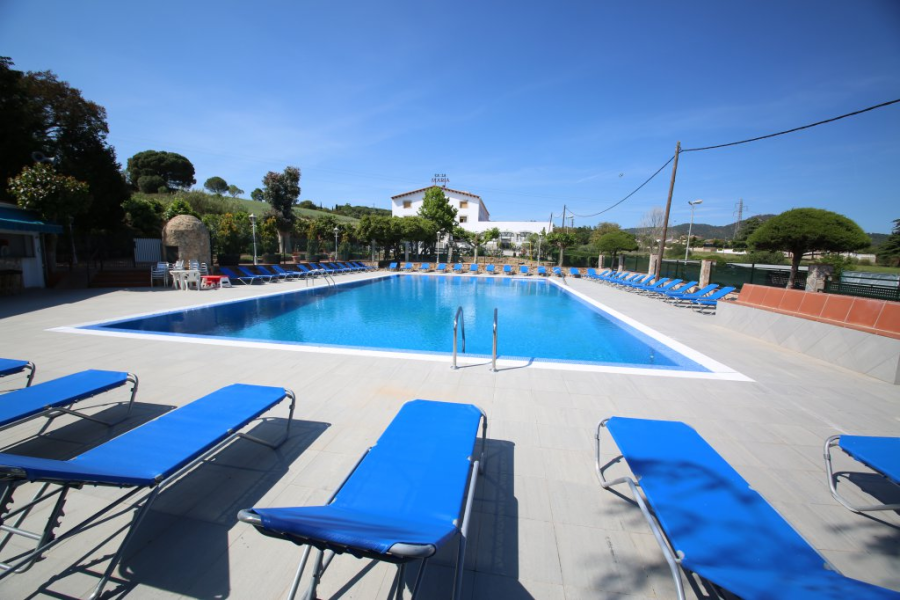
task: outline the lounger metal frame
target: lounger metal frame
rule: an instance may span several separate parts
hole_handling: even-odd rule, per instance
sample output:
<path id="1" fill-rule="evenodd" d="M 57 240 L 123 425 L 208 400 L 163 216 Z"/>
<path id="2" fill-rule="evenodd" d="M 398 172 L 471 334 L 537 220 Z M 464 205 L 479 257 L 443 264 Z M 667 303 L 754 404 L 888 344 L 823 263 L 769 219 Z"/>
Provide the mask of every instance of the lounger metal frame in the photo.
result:
<path id="1" fill-rule="evenodd" d="M 49 406 L 42 411 L 15 421 L 0 426 L 0 431 L 16 426 L 41 417 L 46 417 L 47 421 L 36 434 L 41 436 L 56 418 L 64 414 L 91 421 L 105 426 L 110 427 L 122 422 L 130 416 L 134 401 L 138 388 L 138 377 L 132 373 L 127 373 L 126 379 L 122 384 L 108 390 L 101 391 L 77 400 L 73 401 L 66 406 Z M 71 408 L 74 404 L 120 387 L 129 383 L 133 384 L 128 402 L 126 414 L 117 421 L 107 421 Z"/>
<path id="2" fill-rule="evenodd" d="M 4 377 L 10 376 L 18 373 L 24 370 L 30 371 L 27 377 L 27 381 L 25 387 L 30 387 L 36 373 L 36 365 L 31 361 L 27 361 L 25 365 L 23 365 L 21 369 L 7 375 L 0 375 L 0 380 Z M 5 393 L 13 390 L 5 390 L 0 393 Z"/>
<path id="3" fill-rule="evenodd" d="M 856 505 L 849 501 L 839 494 L 836 488 L 836 478 L 834 474 L 831 456 L 831 449 L 839 443 L 841 435 L 835 435 L 830 437 L 825 441 L 824 448 L 824 454 L 825 464 L 829 487 L 832 495 L 838 502 L 851 511 L 859 513 L 890 510 L 891 511 L 900 511 L 900 503 L 892 504 L 862 505 Z"/>
<path id="4" fill-rule="evenodd" d="M 410 600 L 415 600 L 421 582 L 427 566 L 427 561 L 439 550 L 430 544 L 425 545 L 396 543 L 389 550 L 387 554 L 376 553 L 354 549 L 354 555 L 397 564 L 398 569 L 395 579 L 396 590 L 395 595 L 396 600 L 401 600 L 403 593 L 403 583 L 406 564 L 414 560 L 422 559 L 411 590 Z M 462 520 L 459 526 L 459 538 L 452 599 L 461 597 L 464 566 L 464 560 L 468 537 L 468 532 L 478 475 L 484 472 L 486 437 L 488 422 L 486 413 L 479 407 L 475 406 L 481 414 L 482 443 L 480 458 L 472 463 L 462 511 Z M 336 554 L 332 549 L 319 549 L 311 581 L 304 596 L 304 600 L 314 600 L 316 596 L 316 589 L 322 577 Z M 300 582 L 313 546 L 307 543 L 288 595 L 288 600 L 294 600 L 299 589 Z M 351 470 L 325 504 L 331 504 L 371 450 L 371 446 L 360 457 Z M 238 520 L 262 529 L 263 525 L 260 516 L 248 509 L 239 511 Z"/>
<path id="5" fill-rule="evenodd" d="M 48 551 L 56 545 L 86 530 L 114 508 L 144 491 L 146 486 L 137 486 L 61 535 L 57 537 L 53 531 L 61 524 L 66 497 L 70 489 L 81 489 L 85 484 L 60 481 L 48 481 L 43 483 L 30 502 L 6 514 L 6 510 L 13 502 L 13 495 L 17 488 L 24 484 L 29 483 L 23 470 L 10 467 L 0 467 L 0 483 L 6 483 L 0 497 L 0 530 L 7 533 L 0 542 L 1 549 L 14 534 L 36 541 L 35 548 L 19 555 L 9 562 L 0 562 L 0 581 L 11 574 L 25 572 Z M 122 557 L 124 551 L 155 499 L 164 488 L 235 440 L 240 438 L 275 449 L 281 446 L 289 437 L 297 397 L 292 390 L 284 388 L 285 396 L 269 409 L 287 399 L 291 399 L 285 434 L 276 441 L 268 441 L 241 431 L 236 431 L 187 464 L 168 476 L 155 482 L 146 496 L 134 503 L 135 512 L 126 534 L 90 597 L 92 600 L 100 597 L 104 588 Z M 24 530 L 18 527 L 34 507 L 58 495 L 42 532 L 38 533 Z M 129 487 L 125 484 L 92 483 L 109 487 Z M 6 524 L 10 519 L 18 517 L 15 525 L 11 526 Z M 47 488 L 52 484 L 60 487 L 48 492 Z"/>

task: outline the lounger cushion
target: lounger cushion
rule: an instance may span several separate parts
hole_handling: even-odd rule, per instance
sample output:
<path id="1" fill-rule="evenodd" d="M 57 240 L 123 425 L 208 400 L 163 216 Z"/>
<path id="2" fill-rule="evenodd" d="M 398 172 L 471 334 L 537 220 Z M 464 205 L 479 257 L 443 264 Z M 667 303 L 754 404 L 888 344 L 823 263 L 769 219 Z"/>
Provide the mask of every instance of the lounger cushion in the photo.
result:
<path id="1" fill-rule="evenodd" d="M 635 476 L 676 552 L 683 553 L 682 565 L 746 600 L 881 598 L 900 598 L 900 594 L 845 577 L 826 568 L 825 561 L 735 470 L 690 427 L 683 423 L 614 417 L 606 425 Z"/>
<path id="2" fill-rule="evenodd" d="M 256 509 L 265 529 L 281 534 L 299 543 L 324 542 L 330 547 L 343 546 L 352 553 L 361 550 L 385 555 L 395 543 L 440 546 L 454 536 L 470 471 L 471 459 L 481 417 L 480 411 L 472 405 L 416 400 L 404 406 L 331 503 L 327 506 Z"/>
<path id="3" fill-rule="evenodd" d="M 153 485 L 181 468 L 251 421 L 283 399 L 286 393 L 283 388 L 235 384 L 221 389 L 143 425 L 67 461 L 26 457 L 0 453 L 0 470 L 20 469 L 28 481 L 56 481 L 141 486 Z"/>
<path id="4" fill-rule="evenodd" d="M 129 373 L 98 370 L 86 370 L 4 394 L 0 403 L 0 426 L 19 421 L 53 407 L 62 407 L 107 391 L 126 383 Z"/>
<path id="5" fill-rule="evenodd" d="M 855 459 L 876 471 L 883 474 L 894 482 L 900 484 L 900 438 L 890 437 L 852 436 L 842 435 L 838 443 L 842 449 Z"/>
<path id="6" fill-rule="evenodd" d="M 17 360 L 0 358 L 0 377 L 10 375 L 18 372 L 24 369 L 29 363 L 26 361 Z"/>

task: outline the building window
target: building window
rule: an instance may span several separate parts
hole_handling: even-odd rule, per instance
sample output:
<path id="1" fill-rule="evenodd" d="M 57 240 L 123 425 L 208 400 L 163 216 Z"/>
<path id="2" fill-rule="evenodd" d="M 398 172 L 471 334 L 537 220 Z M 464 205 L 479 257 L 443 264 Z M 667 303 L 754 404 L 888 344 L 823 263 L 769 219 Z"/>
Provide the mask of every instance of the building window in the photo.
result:
<path id="1" fill-rule="evenodd" d="M 410 201 L 403 201 L 403 207 L 404 209 L 408 209 L 411 208 L 412 202 Z"/>
<path id="2" fill-rule="evenodd" d="M 468 201 L 460 201 L 460 209 L 467 209 L 468 207 Z"/>
<path id="3" fill-rule="evenodd" d="M 9 234 L 0 234 L 0 257 L 19 258 L 29 258 L 35 256 L 34 239 L 31 235 Z"/>
<path id="4" fill-rule="evenodd" d="M 467 221 L 467 217 L 465 216 L 460 216 L 459 219 L 459 223 L 466 223 Z"/>

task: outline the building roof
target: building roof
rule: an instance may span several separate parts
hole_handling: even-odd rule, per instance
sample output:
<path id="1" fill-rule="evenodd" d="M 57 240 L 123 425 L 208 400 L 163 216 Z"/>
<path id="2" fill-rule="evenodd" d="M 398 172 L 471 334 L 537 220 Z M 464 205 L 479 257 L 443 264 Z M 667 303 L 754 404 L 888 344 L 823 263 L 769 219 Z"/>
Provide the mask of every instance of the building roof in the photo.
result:
<path id="1" fill-rule="evenodd" d="M 412 195 L 421 192 L 425 191 L 431 188 L 437 186 L 427 186 L 427 187 L 403 193 L 398 195 L 392 196 L 392 200 L 400 198 L 404 196 Z M 459 194 L 467 195 L 471 197 L 481 199 L 481 197 L 475 194 L 469 192 L 451 189 L 449 188 L 440 188 L 446 191 L 453 192 Z"/>

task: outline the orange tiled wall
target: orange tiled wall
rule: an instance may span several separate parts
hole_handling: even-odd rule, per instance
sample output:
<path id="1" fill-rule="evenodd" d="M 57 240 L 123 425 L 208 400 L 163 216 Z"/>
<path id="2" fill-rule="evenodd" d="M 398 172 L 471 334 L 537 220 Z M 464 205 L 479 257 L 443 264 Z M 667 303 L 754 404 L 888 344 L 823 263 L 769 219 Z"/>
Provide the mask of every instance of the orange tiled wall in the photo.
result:
<path id="1" fill-rule="evenodd" d="M 900 340 L 900 303 L 889 301 L 810 292 L 746 284 L 739 293 L 738 304 L 755 307 L 877 334 Z"/>

